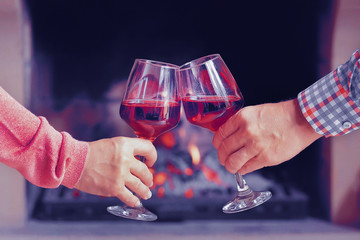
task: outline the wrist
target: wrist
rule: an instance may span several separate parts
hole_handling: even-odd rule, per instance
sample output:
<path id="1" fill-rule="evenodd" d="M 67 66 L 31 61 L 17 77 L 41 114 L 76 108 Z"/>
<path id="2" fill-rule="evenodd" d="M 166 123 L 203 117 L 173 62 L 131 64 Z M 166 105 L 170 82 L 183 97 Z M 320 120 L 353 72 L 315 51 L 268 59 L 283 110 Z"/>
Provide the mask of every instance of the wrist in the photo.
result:
<path id="1" fill-rule="evenodd" d="M 311 125 L 306 119 L 302 112 L 297 99 L 291 99 L 293 100 L 285 101 L 284 103 L 285 109 L 286 107 L 285 112 L 288 112 L 290 116 L 290 121 L 294 124 L 294 128 L 296 128 L 298 133 L 299 134 L 307 138 L 312 142 L 323 136 L 315 131 Z"/>

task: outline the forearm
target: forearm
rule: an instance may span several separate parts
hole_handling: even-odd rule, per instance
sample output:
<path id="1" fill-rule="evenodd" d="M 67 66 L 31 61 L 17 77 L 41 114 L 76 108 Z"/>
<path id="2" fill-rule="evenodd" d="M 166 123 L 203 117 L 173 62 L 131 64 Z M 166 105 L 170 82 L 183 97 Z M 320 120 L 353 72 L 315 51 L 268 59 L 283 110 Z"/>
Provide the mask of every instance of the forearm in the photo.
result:
<path id="1" fill-rule="evenodd" d="M 304 116 L 315 131 L 327 137 L 343 135 L 352 132 L 360 127 L 360 76 L 359 72 L 360 68 L 360 50 L 358 50 L 353 53 L 348 62 L 340 66 L 335 70 L 322 78 L 306 89 L 298 94 L 298 101 Z"/>
<path id="2" fill-rule="evenodd" d="M 74 139 L 67 133 L 61 133 L 52 128 L 45 118 L 35 116 L 10 96 L 0 87 L 0 107 L 1 111 L 0 120 L 0 144 L 1 148 L 0 155 L 0 162 L 18 170 L 26 179 L 36 185 L 43 187 L 56 187 L 62 184 L 69 187 L 73 187 L 80 177 L 85 161 L 88 148 L 88 144 Z"/>

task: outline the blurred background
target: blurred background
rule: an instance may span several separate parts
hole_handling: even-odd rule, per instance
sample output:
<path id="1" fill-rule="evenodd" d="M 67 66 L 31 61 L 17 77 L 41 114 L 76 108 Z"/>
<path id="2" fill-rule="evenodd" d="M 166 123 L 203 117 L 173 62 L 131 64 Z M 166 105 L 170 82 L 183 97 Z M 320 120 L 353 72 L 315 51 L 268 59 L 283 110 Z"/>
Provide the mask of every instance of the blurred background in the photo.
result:
<path id="1" fill-rule="evenodd" d="M 170 1 L 45 1 L 26 1 L 32 25 L 33 34 L 34 60 L 38 83 L 32 87 L 34 92 L 31 98 L 31 107 L 36 114 L 52 117 L 48 109 L 44 109 L 44 103 L 58 115 L 79 97 L 91 99 L 92 105 L 106 101 L 106 95 L 111 87 L 126 79 L 136 58 L 147 58 L 181 65 L 193 59 L 218 52 L 223 58 L 237 81 L 244 96 L 246 105 L 251 105 L 285 100 L 296 97 L 298 93 L 317 80 L 322 75 L 318 73 L 319 55 L 320 21 L 321 17 L 330 13 L 333 2 L 320 0 L 277 1 L 273 2 L 265 1 L 183 1 L 179 3 Z M 321 202 L 322 193 L 318 180 L 320 168 L 319 143 L 315 143 L 298 156 L 296 161 L 290 161 L 280 166 L 265 170 L 283 184 L 294 184 L 310 196 L 310 213 L 326 217 L 325 205 Z M 70 131 L 73 136 L 85 140 L 104 137 L 110 133 L 99 132 L 98 121 L 108 121 L 103 113 L 98 113 L 90 119 L 85 119 Z M 119 115 L 114 115 L 114 124 L 120 121 Z M 77 113 L 87 110 L 76 110 L 76 119 L 83 118 Z M 98 133 L 93 133 L 94 125 L 98 129 Z M 69 120 L 71 115 L 62 117 Z M 83 134 L 91 130 L 87 137 Z M 45 71 L 48 75 L 42 76 Z"/>
<path id="2" fill-rule="evenodd" d="M 50 66 L 53 82 L 51 90 L 59 109 L 64 108 L 69 101 L 79 94 L 85 94 L 95 99 L 102 99 L 105 91 L 116 81 L 127 78 L 135 58 L 148 58 L 181 65 L 195 58 L 214 53 L 221 54 L 236 79 L 245 97 L 247 105 L 278 101 L 295 97 L 297 93 L 318 79 L 319 41 L 321 30 L 319 18 L 332 10 L 332 1 L 327 0 L 268 1 L 255 2 L 251 1 L 187 1 L 176 2 L 168 1 L 43 1 L 26 1 L 32 24 L 34 57 L 44 57 Z"/>
<path id="3" fill-rule="evenodd" d="M 67 131 L 78 140 L 93 140 L 120 135 L 134 136 L 131 130 L 120 118 L 118 112 L 125 84 L 135 58 L 146 58 L 181 65 L 196 58 L 215 53 L 219 53 L 225 61 L 237 82 L 245 98 L 245 106 L 286 100 L 297 97 L 298 93 L 348 59 L 359 46 L 359 31 L 352 48 L 337 37 L 346 28 L 350 37 L 359 28 L 354 21 L 342 21 L 339 16 L 356 18 L 360 6 L 358 1 L 341 0 L 245 1 L 141 1 L 69 1 L 24 0 L 20 2 L 24 52 L 24 88 L 23 103 L 36 114 L 47 117 L 58 131 Z M 357 166 L 352 159 L 357 153 L 346 155 L 334 151 L 339 148 L 345 150 L 351 140 L 342 138 L 338 146 L 328 139 L 320 139 L 291 160 L 278 166 L 260 170 L 247 178 L 257 187 L 269 189 L 275 194 L 270 203 L 243 215 L 224 216 L 218 207 L 234 193 L 233 181 L 221 167 L 211 162 L 217 162 L 211 143 L 211 135 L 207 140 L 192 136 L 182 140 L 180 132 L 194 132 L 199 136 L 209 136 L 200 129 L 182 122 L 179 127 L 155 143 L 159 151 L 159 166 L 155 171 L 158 182 L 153 199 L 146 204 L 166 221 L 193 219 L 208 217 L 216 219 L 304 219 L 314 217 L 351 226 L 359 226 L 359 184 L 353 185 L 354 179 L 359 179 L 359 168 L 355 167 L 353 177 L 347 182 L 337 181 L 350 172 L 349 168 L 336 168 L 338 162 L 347 159 L 332 158 L 338 154 L 345 158 L 350 158 L 350 166 Z M 68 220 L 101 219 L 114 220 L 103 209 L 115 200 L 96 197 L 64 188 L 53 190 L 40 189 L 27 183 L 27 217 L 43 220 Z M 195 144 L 206 167 L 214 171 L 201 170 L 197 175 L 186 176 L 180 171 L 188 168 L 199 169 L 189 144 Z M 167 203 L 191 206 L 177 209 L 159 208 Z M 336 190 L 345 184 L 352 189 L 343 193 Z M 208 189 L 199 189 L 199 178 L 206 182 Z M 343 206 L 347 198 L 351 199 L 352 206 Z M 170 178 L 175 181 L 176 191 L 169 182 Z M 204 199 L 211 199 L 204 209 Z M 349 47 L 345 51 L 339 45 Z M 345 26 L 350 28 L 339 27 L 339 22 Z M 85 206 L 79 213 L 79 206 Z M 356 142 L 356 134 L 352 134 Z"/>

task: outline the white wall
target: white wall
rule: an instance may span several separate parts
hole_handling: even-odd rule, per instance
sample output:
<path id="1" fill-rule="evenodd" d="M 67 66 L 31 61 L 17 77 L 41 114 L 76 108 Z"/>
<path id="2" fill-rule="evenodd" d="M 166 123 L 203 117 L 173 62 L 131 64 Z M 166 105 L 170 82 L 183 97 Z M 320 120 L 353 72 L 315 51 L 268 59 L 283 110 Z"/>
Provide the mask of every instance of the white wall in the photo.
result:
<path id="1" fill-rule="evenodd" d="M 340 224 L 356 226 L 360 227 L 360 130 L 344 136 L 329 139 L 330 147 L 330 204 L 331 218 L 333 222 Z M 331 64 L 331 69 L 335 69 L 339 65 L 345 63 L 356 49 L 360 48 L 360 0 L 338 0 L 336 5 L 335 20 L 333 33 L 331 55 L 332 53 Z"/>
<path id="2" fill-rule="evenodd" d="M 24 70 L 23 66 L 24 62 L 23 53 L 23 25 L 22 10 L 23 6 L 21 0 L 1 0 L 0 5 L 0 86 L 8 92 L 21 103 L 24 104 L 25 97 L 24 92 Z M 22 226 L 26 219 L 25 202 L 25 180 L 18 172 L 0 163 L 0 226 Z"/>

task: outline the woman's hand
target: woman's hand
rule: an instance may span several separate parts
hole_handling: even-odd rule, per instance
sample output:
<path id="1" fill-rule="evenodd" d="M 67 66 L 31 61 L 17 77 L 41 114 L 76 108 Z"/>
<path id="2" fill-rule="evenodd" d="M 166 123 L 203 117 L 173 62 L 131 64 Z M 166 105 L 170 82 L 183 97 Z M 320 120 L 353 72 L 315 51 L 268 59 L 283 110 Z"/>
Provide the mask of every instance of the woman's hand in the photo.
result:
<path id="1" fill-rule="evenodd" d="M 293 99 L 288 101 L 277 103 L 259 105 L 246 107 L 238 112 L 224 124 L 223 124 L 215 134 L 213 140 L 213 144 L 218 151 L 218 157 L 220 162 L 229 172 L 233 173 L 237 172 L 244 174 L 251 172 L 266 166 L 271 166 L 279 164 L 290 159 L 296 155 L 317 139 L 323 136 L 315 132 L 315 131 L 303 116 L 297 100 Z"/>
<path id="2" fill-rule="evenodd" d="M 144 199 L 151 198 L 151 192 L 149 188 L 153 183 L 153 177 L 148 168 L 154 165 L 157 158 L 157 153 L 155 148 L 151 142 L 147 140 L 137 138 L 115 137 L 116 138 L 103 139 L 89 143 L 89 150 L 83 172 L 75 188 L 88 193 L 107 197 L 114 196 L 118 198 L 126 204 L 133 207 L 140 204 L 139 200 L 131 191 L 135 192 L 139 196 Z M 146 157 L 146 163 L 141 162 L 134 156 L 138 155 Z"/>

